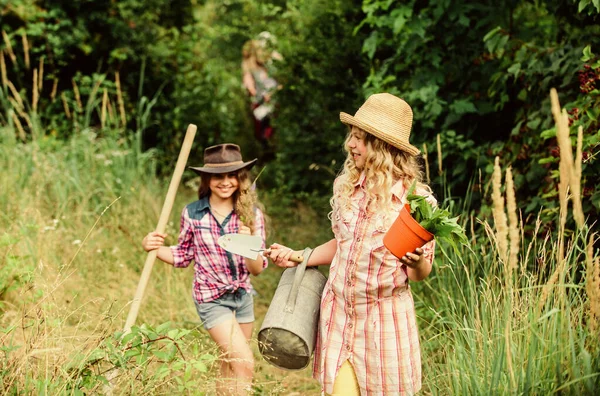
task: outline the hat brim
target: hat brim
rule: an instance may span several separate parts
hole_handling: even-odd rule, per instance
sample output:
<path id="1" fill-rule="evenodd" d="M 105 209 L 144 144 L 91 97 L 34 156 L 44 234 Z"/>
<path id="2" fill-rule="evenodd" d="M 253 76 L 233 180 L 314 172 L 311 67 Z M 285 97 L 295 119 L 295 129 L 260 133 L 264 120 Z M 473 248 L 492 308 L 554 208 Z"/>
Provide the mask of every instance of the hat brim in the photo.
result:
<path id="1" fill-rule="evenodd" d="M 402 141 L 382 132 L 368 124 L 362 122 L 351 115 L 344 112 L 340 112 L 340 118 L 341 122 L 347 125 L 352 125 L 357 127 L 369 133 L 386 142 L 399 149 L 407 152 L 413 155 L 417 155 L 420 154 L 420 150 L 416 147 L 408 143 Z"/>
<path id="2" fill-rule="evenodd" d="M 210 167 L 188 167 L 199 175 L 206 174 L 221 174 L 233 172 L 243 169 L 250 169 L 254 166 L 258 159 L 257 158 L 250 161 L 246 162 L 242 164 L 237 164 L 228 166 Z"/>

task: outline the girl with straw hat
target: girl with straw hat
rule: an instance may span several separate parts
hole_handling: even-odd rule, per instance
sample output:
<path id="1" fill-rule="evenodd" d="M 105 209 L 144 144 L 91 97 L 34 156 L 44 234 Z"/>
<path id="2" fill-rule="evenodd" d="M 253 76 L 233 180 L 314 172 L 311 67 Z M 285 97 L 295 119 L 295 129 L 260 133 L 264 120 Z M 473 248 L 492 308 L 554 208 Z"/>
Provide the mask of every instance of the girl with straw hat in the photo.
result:
<path id="1" fill-rule="evenodd" d="M 383 238 L 406 201 L 406 194 L 413 181 L 417 182 L 416 193 L 427 197 L 431 204 L 436 204 L 430 189 L 424 182 L 418 160 L 419 150 L 409 143 L 413 114 L 411 107 L 403 100 L 386 92 L 370 96 L 354 115 L 340 113 L 340 120 L 350 128 L 344 144 L 347 155 L 342 171 L 334 182 L 331 217 L 334 238 L 314 249 L 307 266 L 331 264 L 328 281 L 323 292 L 313 374 L 321 383 L 324 393 L 340 395 L 399 394 L 410 396 L 421 389 L 421 359 L 414 305 L 408 281 L 419 281 L 428 276 L 431 270 L 434 251 L 433 241 L 398 259 L 384 247 Z M 279 267 L 290 267 L 297 264 L 288 260 L 294 251 L 280 244 L 273 244 L 269 256 Z"/>
<path id="2" fill-rule="evenodd" d="M 264 248 L 265 234 L 264 216 L 249 177 L 249 170 L 257 160 L 243 161 L 239 146 L 227 143 L 206 148 L 204 152 L 204 166 L 190 168 L 201 176 L 201 184 L 198 191 L 199 200 L 184 207 L 181 219 L 181 229 L 176 246 L 163 246 L 166 235 L 151 231 L 143 240 L 142 245 L 146 251 L 158 249 L 157 258 L 178 268 L 187 267 L 194 261 L 193 298 L 200 318 L 205 328 L 223 353 L 220 368 L 221 373 L 216 392 L 220 395 L 238 395 L 250 392 L 254 369 L 253 353 L 248 342 L 252 334 L 254 318 L 252 290 L 249 275 L 259 275 L 267 266 L 266 258 L 260 256 L 255 260 L 228 253 L 218 245 L 217 240 L 222 234 L 233 233 L 260 235 Z"/>

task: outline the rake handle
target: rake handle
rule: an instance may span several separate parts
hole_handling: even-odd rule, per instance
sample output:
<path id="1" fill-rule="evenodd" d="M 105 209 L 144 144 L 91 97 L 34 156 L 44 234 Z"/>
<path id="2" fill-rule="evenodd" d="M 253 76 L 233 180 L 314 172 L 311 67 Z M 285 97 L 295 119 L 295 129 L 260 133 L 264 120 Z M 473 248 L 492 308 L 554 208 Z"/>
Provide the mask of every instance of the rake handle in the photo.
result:
<path id="1" fill-rule="evenodd" d="M 168 222 L 178 188 L 190 152 L 197 128 L 195 124 L 189 124 L 186 133 L 182 146 L 160 215 L 156 229 L 157 232 L 164 233 Z M 157 256 L 158 249 L 149 251 L 147 256 L 142 273 L 124 328 L 124 334 L 129 333 L 131 328 L 135 323 L 146 287 L 155 261 Z"/>

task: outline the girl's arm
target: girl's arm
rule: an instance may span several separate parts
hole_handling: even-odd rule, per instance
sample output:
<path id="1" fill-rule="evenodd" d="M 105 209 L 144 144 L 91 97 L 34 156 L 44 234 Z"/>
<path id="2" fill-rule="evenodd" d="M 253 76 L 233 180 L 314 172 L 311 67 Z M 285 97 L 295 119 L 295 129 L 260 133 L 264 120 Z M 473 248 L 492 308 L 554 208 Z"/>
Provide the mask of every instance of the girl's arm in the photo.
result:
<path id="1" fill-rule="evenodd" d="M 149 251 L 157 249 L 157 257 L 164 262 L 173 265 L 174 261 L 173 253 L 169 247 L 164 246 L 164 240 L 167 235 L 163 234 L 153 231 L 146 235 L 142 241 L 142 245 L 145 251 L 149 252 Z"/>
<path id="2" fill-rule="evenodd" d="M 245 258 L 245 263 L 248 270 L 252 275 L 256 276 L 260 274 L 263 270 L 264 268 L 264 261 L 263 256 L 259 254 L 257 259 L 255 260 L 249 258 Z"/>
<path id="3" fill-rule="evenodd" d="M 307 266 L 330 265 L 337 250 L 337 241 L 334 239 L 331 240 L 314 248 L 307 264 Z M 277 265 L 284 268 L 297 266 L 299 264 L 288 259 L 294 254 L 302 255 L 304 250 L 294 251 L 286 246 L 274 243 L 270 247 L 270 251 L 264 253 Z"/>
<path id="4" fill-rule="evenodd" d="M 252 275 L 256 276 L 260 274 L 264 269 L 264 260 L 263 256 L 259 254 L 257 259 L 245 258 L 245 264 L 248 270 Z M 238 233 L 242 234 L 251 235 L 251 231 L 249 227 L 246 226 L 242 223 L 239 229 Z"/>
<path id="5" fill-rule="evenodd" d="M 254 79 L 250 71 L 245 71 L 243 75 L 243 84 L 244 86 L 247 90 L 250 95 L 250 96 L 254 97 L 256 94 L 256 88 Z"/>

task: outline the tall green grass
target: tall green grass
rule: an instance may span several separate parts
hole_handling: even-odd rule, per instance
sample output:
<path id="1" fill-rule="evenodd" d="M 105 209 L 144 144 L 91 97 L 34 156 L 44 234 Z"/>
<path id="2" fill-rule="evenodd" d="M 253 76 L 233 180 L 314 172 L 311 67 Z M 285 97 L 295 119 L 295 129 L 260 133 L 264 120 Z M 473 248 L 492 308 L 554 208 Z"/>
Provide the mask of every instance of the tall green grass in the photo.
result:
<path id="1" fill-rule="evenodd" d="M 556 257 L 557 241 L 550 238 L 542 243 L 531 242 L 520 254 L 519 268 L 513 273 L 507 272 L 494 248 L 474 245 L 472 251 L 466 251 L 460 256 L 449 250 L 436 261 L 435 274 L 413 288 L 419 306 L 422 343 L 424 351 L 423 363 L 424 383 L 431 394 L 529 394 L 542 395 L 562 392 L 568 394 L 593 394 L 600 386 L 599 334 L 591 329 L 590 298 L 598 298 L 598 294 L 590 296 L 585 293 L 586 266 L 589 231 L 582 230 L 573 236 L 565 260 L 564 276 L 544 294 L 549 272 L 557 267 Z"/>
<path id="2" fill-rule="evenodd" d="M 209 395 L 216 379 L 214 360 L 218 353 L 205 331 L 200 327 L 191 297 L 192 268 L 180 271 L 159 263 L 155 266 L 137 322 L 130 340 L 120 340 L 120 335 L 145 259 L 140 241 L 146 233 L 154 229 L 169 182 L 155 179 L 155 166 L 151 155 L 137 153 L 134 142 L 122 137 L 100 137 L 90 128 L 75 134 L 65 142 L 48 136 L 26 144 L 8 140 L 0 143 L 0 164 L 9 170 L 0 176 L 0 346 L 2 357 L 0 365 L 0 393 L 17 394 L 79 394 L 83 392 L 103 392 L 111 369 L 118 368 L 118 377 L 112 381 L 112 394 L 187 392 L 197 394 L 203 388 Z M 284 242 L 293 240 L 306 245 L 317 235 L 317 215 L 308 208 L 292 209 L 283 206 L 273 212 L 270 237 Z M 284 391 L 281 383 L 287 379 L 257 358 L 257 394 L 276 394 Z M 281 271 L 273 269 L 254 280 L 257 291 L 257 315 L 262 319 Z M 180 212 L 184 205 L 196 199 L 193 183 L 182 184 L 167 229 L 170 243 L 176 243 Z M 304 391 L 317 389 L 314 381 L 306 381 L 306 373 L 300 373 L 290 386 Z M 279 199 L 275 193 L 263 195 L 266 201 Z M 280 229 L 279 236 L 272 233 L 275 228 Z"/>
<path id="3" fill-rule="evenodd" d="M 156 180 L 152 155 L 141 153 L 135 139 L 128 139 L 121 130 L 102 131 L 82 127 L 65 141 L 42 133 L 25 144 L 17 141 L 14 126 L 3 125 L 0 136 L 0 220 L 0 392 L 4 394 L 72 394 L 101 393 L 106 390 L 108 373 L 117 368 L 119 374 L 112 382 L 112 394 L 211 394 L 217 373 L 213 360 L 218 354 L 204 330 L 200 328 L 190 294 L 193 270 L 176 270 L 166 265 L 155 265 L 137 323 L 128 339 L 120 341 L 120 333 L 146 257 L 139 244 L 143 236 L 154 228 L 169 181 Z M 590 224 L 563 231 L 559 217 L 557 231 L 546 233 L 538 226 L 528 238 L 511 215 L 514 210 L 508 178 L 504 187 L 495 182 L 496 196 L 506 196 L 507 205 L 498 205 L 508 219 L 504 227 L 497 212 L 494 220 L 463 217 L 472 233 L 472 245 L 458 253 L 439 244 L 432 276 L 412 285 L 419 318 L 423 355 L 424 394 L 445 395 L 531 394 L 594 394 L 600 387 L 599 330 L 600 316 L 600 261 Z M 261 191 L 261 197 L 271 218 L 270 240 L 296 247 L 315 246 L 331 237 L 326 216 L 328 210 L 326 198 L 314 198 L 314 208 L 281 196 L 278 191 Z M 291 373 L 279 371 L 265 363 L 256 352 L 255 394 L 319 394 L 319 386 L 310 376 L 310 369 Z M 252 281 L 257 289 L 256 308 L 258 328 L 265 313 L 282 271 L 271 267 Z M 169 244 L 176 241 L 181 207 L 196 198 L 194 189 L 182 184 L 168 227 Z M 472 213 L 468 197 L 452 203 L 455 210 Z"/>

